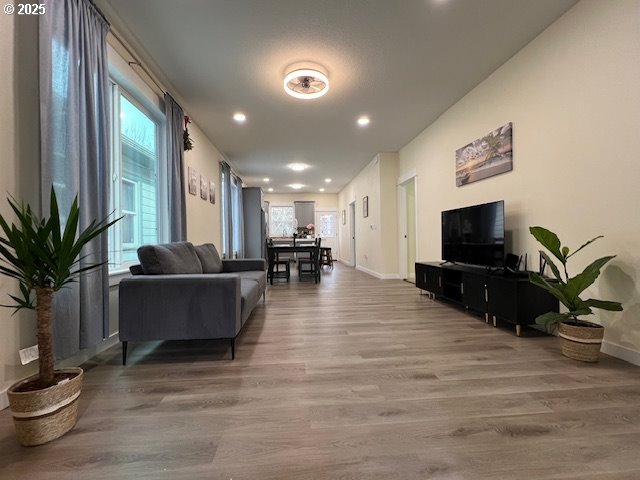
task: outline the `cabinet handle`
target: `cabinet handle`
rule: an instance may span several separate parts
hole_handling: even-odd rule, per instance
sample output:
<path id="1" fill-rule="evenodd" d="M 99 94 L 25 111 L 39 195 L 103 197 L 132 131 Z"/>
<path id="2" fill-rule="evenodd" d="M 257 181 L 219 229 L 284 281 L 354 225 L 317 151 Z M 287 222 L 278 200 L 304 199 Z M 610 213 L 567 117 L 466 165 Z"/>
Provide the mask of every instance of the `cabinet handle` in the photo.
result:
<path id="1" fill-rule="evenodd" d="M 461 294 L 464 294 L 464 284 L 462 283 L 460 284 Z"/>
<path id="2" fill-rule="evenodd" d="M 426 278 L 426 272 L 424 272 L 423 275 L 423 283 L 425 283 L 425 285 L 427 281 Z"/>
<path id="3" fill-rule="evenodd" d="M 440 276 L 438 277 L 439 281 L 438 284 L 439 282 L 439 287 L 442 287 L 442 277 Z"/>
<path id="4" fill-rule="evenodd" d="M 488 299 L 488 291 L 485 287 L 485 302 L 489 303 L 487 302 L 489 301 Z"/>

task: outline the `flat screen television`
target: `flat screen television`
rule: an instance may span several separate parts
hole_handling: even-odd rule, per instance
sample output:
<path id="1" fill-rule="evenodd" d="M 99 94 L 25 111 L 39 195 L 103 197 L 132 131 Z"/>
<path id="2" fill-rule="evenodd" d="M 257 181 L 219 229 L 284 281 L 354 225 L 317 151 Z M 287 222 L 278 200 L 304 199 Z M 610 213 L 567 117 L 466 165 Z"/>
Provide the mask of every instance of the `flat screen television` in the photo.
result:
<path id="1" fill-rule="evenodd" d="M 465 207 L 442 212 L 442 259 L 446 261 L 500 268 L 504 267 L 504 240 L 505 236 L 504 219 L 504 200 L 495 202 Z"/>

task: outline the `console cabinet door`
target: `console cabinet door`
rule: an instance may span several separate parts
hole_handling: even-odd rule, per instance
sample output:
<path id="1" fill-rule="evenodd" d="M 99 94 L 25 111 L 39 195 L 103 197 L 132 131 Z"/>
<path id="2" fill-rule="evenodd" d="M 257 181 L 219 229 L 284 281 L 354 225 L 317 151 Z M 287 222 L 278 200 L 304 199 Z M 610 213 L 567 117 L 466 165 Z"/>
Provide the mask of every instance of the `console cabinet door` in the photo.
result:
<path id="1" fill-rule="evenodd" d="M 461 291 L 463 304 L 469 309 L 484 314 L 486 311 L 486 305 L 485 292 L 487 276 L 483 274 L 478 274 L 465 272 L 462 274 Z"/>
<path id="2" fill-rule="evenodd" d="M 488 284 L 488 312 L 490 319 L 494 316 L 499 320 L 506 321 L 510 323 L 518 324 L 518 282 L 508 279 L 497 277 L 490 277 Z"/>
<path id="3" fill-rule="evenodd" d="M 423 290 L 428 290 L 427 285 L 427 265 L 419 263 L 415 263 L 415 269 L 416 287 L 417 287 Z"/>
<path id="4" fill-rule="evenodd" d="M 438 267 L 428 265 L 426 269 L 426 282 L 427 290 L 439 296 L 442 295 L 442 269 Z"/>

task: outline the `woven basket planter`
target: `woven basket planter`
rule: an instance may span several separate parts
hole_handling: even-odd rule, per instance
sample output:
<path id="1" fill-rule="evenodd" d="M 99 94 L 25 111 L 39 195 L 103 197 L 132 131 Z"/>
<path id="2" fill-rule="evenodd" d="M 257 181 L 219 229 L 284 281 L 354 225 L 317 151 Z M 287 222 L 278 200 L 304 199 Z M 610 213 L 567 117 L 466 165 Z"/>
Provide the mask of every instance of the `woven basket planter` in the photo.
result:
<path id="1" fill-rule="evenodd" d="M 559 335 L 561 342 L 561 346 L 562 354 L 573 359 L 585 362 L 597 362 L 598 360 L 604 333 L 604 327 L 589 322 L 581 321 L 578 326 L 561 322 L 559 325 Z"/>
<path id="2" fill-rule="evenodd" d="M 71 368 L 56 371 L 56 374 L 66 374 L 72 377 L 68 380 L 45 389 L 22 392 L 18 391 L 22 385 L 35 379 L 37 375 L 22 380 L 9 388 L 8 395 L 18 441 L 25 446 L 32 446 L 44 444 L 61 436 L 73 428 L 77 420 L 78 402 L 82 386 L 83 372 L 82 368 Z"/>

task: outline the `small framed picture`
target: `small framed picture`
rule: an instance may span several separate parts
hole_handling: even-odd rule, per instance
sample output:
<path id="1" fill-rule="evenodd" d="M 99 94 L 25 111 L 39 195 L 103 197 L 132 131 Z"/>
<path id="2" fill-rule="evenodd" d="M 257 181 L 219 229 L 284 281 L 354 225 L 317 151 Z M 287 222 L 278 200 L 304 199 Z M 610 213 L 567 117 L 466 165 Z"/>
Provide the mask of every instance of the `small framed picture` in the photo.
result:
<path id="1" fill-rule="evenodd" d="M 215 183 L 212 181 L 210 181 L 209 184 L 209 200 L 211 204 L 215 204 Z"/>
<path id="2" fill-rule="evenodd" d="M 368 210 L 368 196 L 364 196 L 366 197 L 363 197 L 363 217 L 367 218 L 369 213 Z"/>
<path id="3" fill-rule="evenodd" d="M 190 194 L 195 195 L 197 194 L 197 172 L 192 166 L 188 167 L 188 189 Z"/>
<path id="4" fill-rule="evenodd" d="M 346 211 L 344 208 L 342 211 L 342 225 L 346 225 Z"/>
<path id="5" fill-rule="evenodd" d="M 206 200 L 208 199 L 208 182 L 205 176 L 204 175 L 200 175 L 200 195 L 201 199 Z"/>

